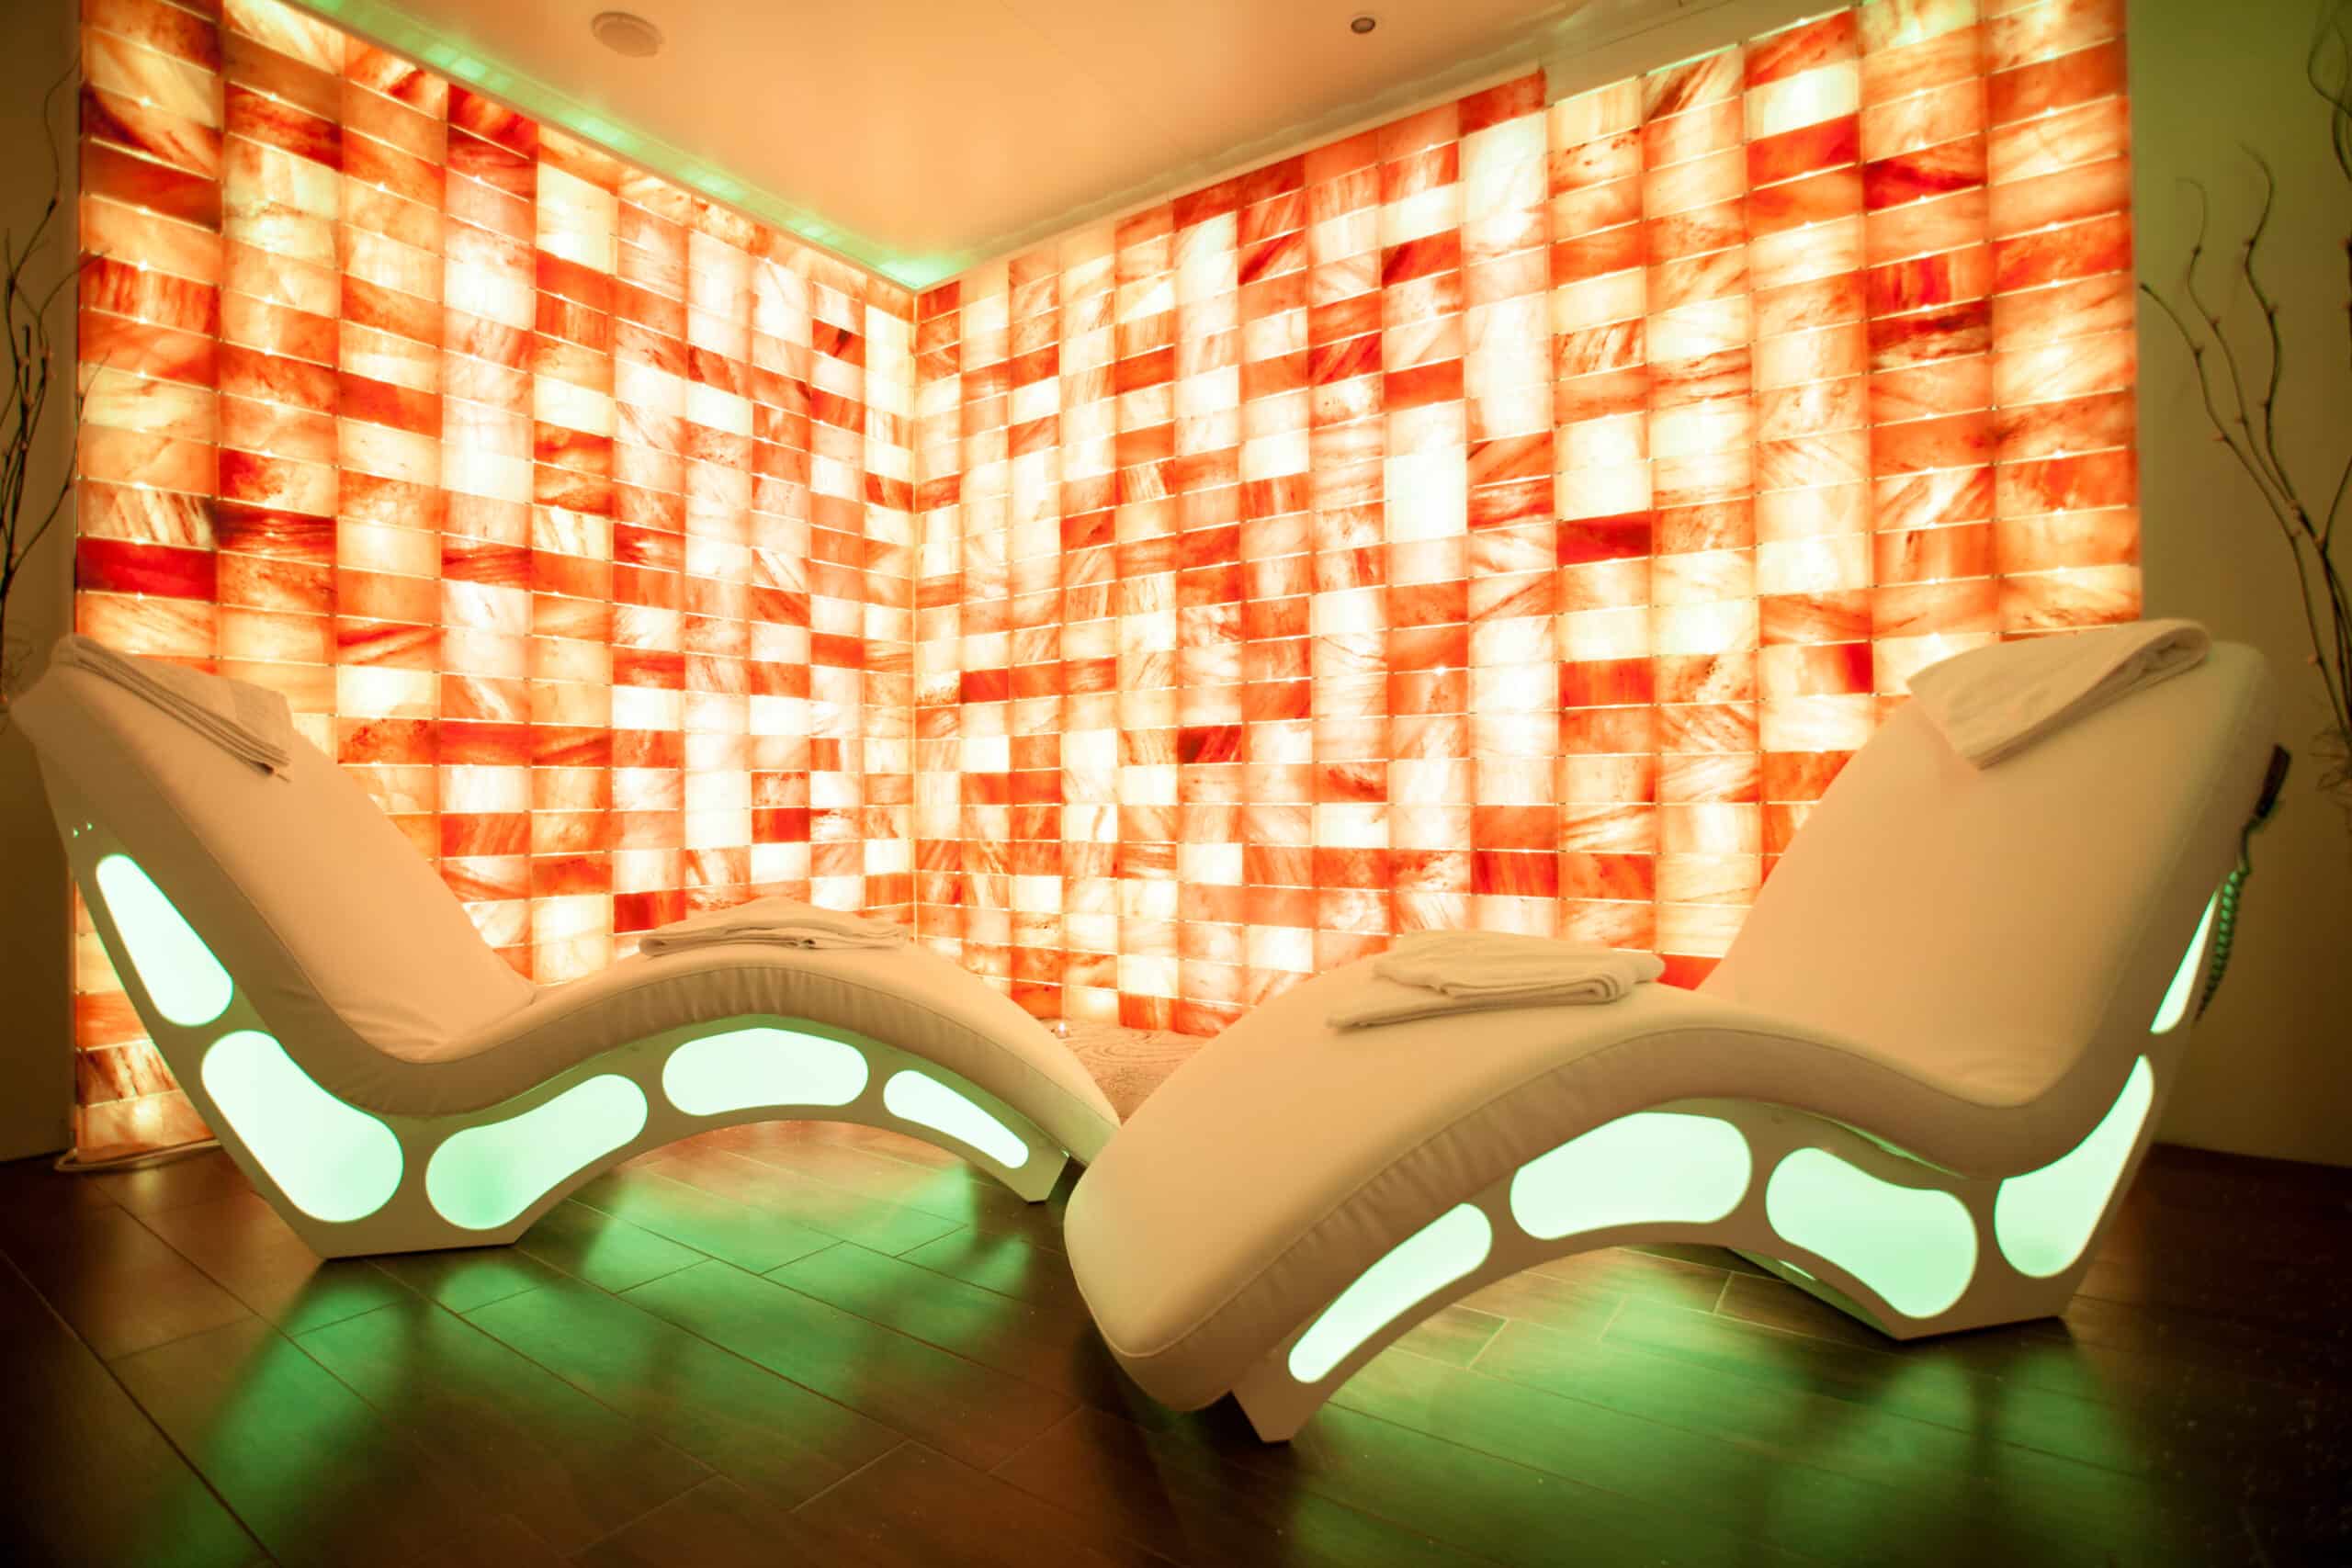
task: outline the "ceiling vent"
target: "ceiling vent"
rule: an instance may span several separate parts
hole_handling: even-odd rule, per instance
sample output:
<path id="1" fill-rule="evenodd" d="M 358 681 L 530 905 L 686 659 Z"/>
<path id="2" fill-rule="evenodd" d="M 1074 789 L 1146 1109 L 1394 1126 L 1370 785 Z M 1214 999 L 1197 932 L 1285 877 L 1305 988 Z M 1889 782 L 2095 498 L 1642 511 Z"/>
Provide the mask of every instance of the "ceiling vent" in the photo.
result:
<path id="1" fill-rule="evenodd" d="M 592 32 L 598 40 L 616 53 L 635 60 L 655 55 L 662 46 L 663 35 L 654 24 L 641 16 L 623 11 L 605 11 L 594 16 L 590 24 Z"/>

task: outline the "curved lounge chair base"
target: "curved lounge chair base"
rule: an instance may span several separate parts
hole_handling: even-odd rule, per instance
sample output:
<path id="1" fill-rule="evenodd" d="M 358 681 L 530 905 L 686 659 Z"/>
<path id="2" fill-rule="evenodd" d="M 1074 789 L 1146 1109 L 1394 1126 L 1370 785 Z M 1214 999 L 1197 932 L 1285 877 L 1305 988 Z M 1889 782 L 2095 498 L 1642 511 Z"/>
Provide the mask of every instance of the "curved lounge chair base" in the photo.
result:
<path id="1" fill-rule="evenodd" d="M 2156 1126 L 2188 1036 L 2225 885 L 2270 777 L 2275 714 L 2260 658 L 2221 644 L 2200 666 L 2102 708 L 1990 770 L 1960 758 L 1917 703 L 1899 710 L 1841 770 L 1780 859 L 1718 966 L 1691 992 L 1647 985 L 1605 1008 L 1509 1009 L 1350 1030 L 1330 1021 L 1396 989 L 1368 959 L 1329 970 L 1263 1002 L 1172 1076 L 1090 1166 L 1066 1210 L 1067 1255 L 1107 1345 L 1145 1391 L 1181 1409 L 1235 1393 L 1261 1436 L 1286 1438 L 1366 1360 L 1439 1308 L 1500 1277 L 1584 1249 L 1645 1240 L 1736 1248 L 1898 1340 L 2032 1318 L 2063 1310 Z"/>
<path id="2" fill-rule="evenodd" d="M 232 979 L 225 1007 L 198 1025 L 180 1026 L 157 1004 L 117 924 L 97 864 L 130 851 L 100 824 L 82 817 L 69 784 L 52 776 L 50 786 L 72 866 L 99 938 L 161 1055 L 223 1148 L 307 1245 L 323 1258 L 494 1245 L 514 1240 L 571 1190 L 647 1150 L 718 1127 L 761 1121 L 815 1120 L 864 1123 L 906 1134 L 963 1157 L 1032 1202 L 1048 1196 L 1068 1162 L 1068 1153 L 1027 1116 L 956 1072 L 882 1041 L 808 1020 L 766 1015 L 729 1017 L 662 1032 L 601 1053 L 496 1105 L 424 1117 L 379 1111 L 338 1099 L 304 1072 Z"/>
<path id="3" fill-rule="evenodd" d="M 1393 1249 L 1338 1298 L 1283 1338 L 1244 1373 L 1231 1392 L 1263 1441 L 1287 1441 L 1366 1361 L 1437 1311 L 1488 1284 L 1552 1259 L 1606 1247 L 1665 1242 L 1727 1247 L 1894 1339 L 1904 1340 L 2054 1315 L 2065 1307 L 2150 1140 L 2175 1052 L 2156 1049 L 2140 1060 L 2102 1130 L 2042 1172 L 2005 1179 L 1967 1178 L 1914 1159 L 1838 1122 L 1785 1108 L 1746 1101 L 1688 1100 L 1617 1120 L 1498 1180 Z M 1665 1211 L 1680 1202 L 1726 1205 L 1715 1218 L 1617 1220 L 1645 1201 Z M 1613 1223 L 1544 1235 L 1582 1211 L 1607 1213 Z"/>

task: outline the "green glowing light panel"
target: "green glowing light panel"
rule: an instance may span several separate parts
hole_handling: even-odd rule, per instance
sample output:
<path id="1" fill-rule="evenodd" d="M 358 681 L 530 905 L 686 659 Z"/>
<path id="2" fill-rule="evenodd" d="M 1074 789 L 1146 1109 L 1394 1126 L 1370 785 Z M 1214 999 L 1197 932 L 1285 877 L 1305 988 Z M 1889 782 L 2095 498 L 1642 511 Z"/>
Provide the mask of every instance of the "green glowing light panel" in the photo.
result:
<path id="1" fill-rule="evenodd" d="M 131 964 L 154 1007 L 169 1022 L 186 1027 L 199 1026 L 219 1018 L 231 1003 L 234 987 L 227 972 L 168 898 L 135 861 L 119 852 L 100 858 L 95 871 L 100 895 L 130 956 Z"/>
<path id="2" fill-rule="evenodd" d="M 886 1109 L 896 1117 L 937 1130 L 983 1152 L 1008 1169 L 1018 1169 L 1027 1162 L 1030 1151 L 1023 1140 L 1002 1122 L 959 1092 L 918 1071 L 901 1070 L 885 1082 L 883 1098 Z"/>
<path id="3" fill-rule="evenodd" d="M 1973 1225 L 1965 1205 L 1949 1192 L 1903 1187 L 1882 1180 L 1826 1151 L 1805 1147 L 1791 1154 L 1772 1171 L 1766 1191 L 1767 1219 L 1782 1238 L 1839 1266 L 1906 1316 L 1922 1319 L 1944 1312 L 1960 1299 L 1974 1273 L 1977 1247 Z"/>
<path id="4" fill-rule="evenodd" d="M 2151 1033 L 2165 1034 L 2177 1026 L 2186 1015 L 2203 971 L 2203 961 L 2220 902 L 2218 892 L 2208 903 L 2197 931 L 2167 989 L 2151 1028 Z"/>
<path id="5" fill-rule="evenodd" d="M 2146 1057 L 2138 1058 L 2120 1095 L 2099 1123 L 2074 1150 L 2038 1170 L 2002 1182 L 1995 1203 L 1995 1236 L 2002 1254 L 2018 1272 L 2037 1279 L 2056 1275 L 2073 1264 L 2086 1247 L 2143 1128 L 2154 1099 L 2154 1072 Z"/>
<path id="6" fill-rule="evenodd" d="M 454 1224 L 474 1230 L 492 1230 L 515 1218 L 566 1178 L 637 1136 L 646 1122 L 648 1105 L 643 1092 L 627 1077 L 607 1074 L 586 1079 L 520 1116 L 459 1132 L 442 1144 L 428 1162 L 425 1190 L 435 1209 Z"/>
<path id="7" fill-rule="evenodd" d="M 1510 1181 L 1510 1206 L 1514 1222 L 1530 1235 L 1545 1240 L 1628 1224 L 1649 1223 L 1707 1223 L 1721 1219 L 1737 1206 L 1749 1183 L 1752 1163 L 1747 1142 L 1737 1129 L 1718 1118 L 1679 1112 L 1645 1111 L 1622 1117 L 1566 1143 L 1521 1167 Z"/>
<path id="8" fill-rule="evenodd" d="M 1461 1203 L 1389 1251 L 1346 1288 L 1292 1347 L 1287 1362 L 1291 1376 L 1302 1383 L 1318 1382 L 1370 1337 L 1421 1300 L 1476 1269 L 1487 1259 L 1492 1241 L 1491 1225 L 1479 1208 Z"/>
<path id="9" fill-rule="evenodd" d="M 296 1065 L 275 1038 L 248 1029 L 225 1034 L 207 1051 L 200 1068 L 201 1080 L 218 1112 L 289 1201 L 304 1213 L 324 1223 L 347 1223 L 373 1214 L 390 1200 L 401 1183 L 404 1162 L 398 1138 L 384 1122 L 327 1093 Z"/>
<path id="10" fill-rule="evenodd" d="M 866 1086 L 870 1073 L 864 1055 L 849 1044 L 823 1036 L 773 1027 L 754 1027 L 713 1033 L 681 1044 L 670 1055 L 662 1069 L 662 1089 L 673 1103 L 688 1114 L 707 1116 L 766 1106 L 841 1106 L 854 1100 Z"/>

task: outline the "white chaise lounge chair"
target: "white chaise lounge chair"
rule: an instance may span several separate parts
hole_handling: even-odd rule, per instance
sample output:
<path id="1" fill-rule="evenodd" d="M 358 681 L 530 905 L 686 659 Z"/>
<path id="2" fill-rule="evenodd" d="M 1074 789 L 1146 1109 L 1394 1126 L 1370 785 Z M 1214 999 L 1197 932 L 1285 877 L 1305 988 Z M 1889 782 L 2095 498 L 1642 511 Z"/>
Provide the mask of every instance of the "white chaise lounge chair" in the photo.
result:
<path id="1" fill-rule="evenodd" d="M 1511 1010 L 1340 1032 L 1325 1024 L 1333 1005 L 1372 981 L 1368 962 L 1331 971 L 1257 1009 L 1182 1068 L 1142 1106 L 1075 1189 L 1065 1223 L 1071 1264 L 1108 1346 L 1146 1391 L 1182 1409 L 1233 1393 L 1263 1438 L 1286 1439 L 1364 1360 L 1442 1304 L 1546 1258 L 1631 1241 L 1702 1242 L 1734 1247 L 1898 1339 L 2049 1314 L 2065 1303 L 2153 1132 L 2177 1069 L 2223 884 L 2274 757 L 2267 678 L 2256 653 L 2222 644 L 2200 666 L 2097 713 L 1982 773 L 1960 760 L 1916 704 L 1896 715 L 1845 770 L 1770 879 L 1725 960 L 1695 993 L 1650 985 L 1613 1006 Z"/>
<path id="2" fill-rule="evenodd" d="M 17 705 L 97 932 L 141 1019 L 182 1086 L 252 1182 L 322 1257 L 469 1246 L 511 1241 L 582 1180 L 643 1150 L 717 1125 L 787 1117 L 866 1122 L 909 1134 L 960 1155 L 1034 1201 L 1046 1196 L 1069 1157 L 1093 1158 L 1117 1126 L 1116 1113 L 1053 1032 L 977 977 L 916 946 L 815 952 L 741 944 L 621 962 L 594 977 L 542 989 L 521 978 L 481 941 L 459 904 L 351 777 L 302 742 L 283 777 L 244 763 L 119 686 L 83 670 L 56 666 Z"/>

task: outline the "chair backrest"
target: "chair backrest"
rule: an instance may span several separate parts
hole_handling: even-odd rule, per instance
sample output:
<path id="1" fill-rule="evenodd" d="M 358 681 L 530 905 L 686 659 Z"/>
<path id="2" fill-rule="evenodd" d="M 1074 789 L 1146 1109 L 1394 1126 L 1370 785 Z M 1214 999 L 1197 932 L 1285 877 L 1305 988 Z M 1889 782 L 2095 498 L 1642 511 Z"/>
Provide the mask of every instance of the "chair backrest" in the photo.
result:
<path id="1" fill-rule="evenodd" d="M 115 683 L 79 669 L 53 666 L 14 708 L 47 777 L 60 775 L 175 905 L 276 1031 L 302 1035 L 314 1050 L 356 1041 L 397 1056 L 417 1058 L 529 1002 L 536 990 L 485 944 L 454 896 L 354 778 L 314 747 L 297 739 L 292 765 L 283 777 L 253 769 Z"/>
<path id="2" fill-rule="evenodd" d="M 1917 704 L 1897 712 L 1841 773 L 1798 832 L 1705 991 L 1815 1024 L 1908 1058 L 1922 1074 L 1991 1104 L 2038 1099 L 2086 1060 L 2144 1049 L 2157 1011 L 2258 797 L 2276 729 L 2269 680 L 2261 656 L 2243 646 L 2217 643 L 2201 665 L 2096 712 L 1997 765 L 1979 771 L 1960 758 Z"/>

